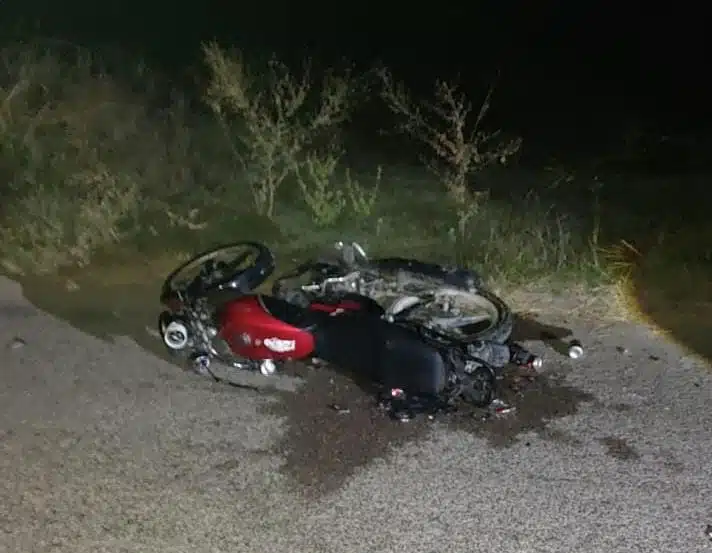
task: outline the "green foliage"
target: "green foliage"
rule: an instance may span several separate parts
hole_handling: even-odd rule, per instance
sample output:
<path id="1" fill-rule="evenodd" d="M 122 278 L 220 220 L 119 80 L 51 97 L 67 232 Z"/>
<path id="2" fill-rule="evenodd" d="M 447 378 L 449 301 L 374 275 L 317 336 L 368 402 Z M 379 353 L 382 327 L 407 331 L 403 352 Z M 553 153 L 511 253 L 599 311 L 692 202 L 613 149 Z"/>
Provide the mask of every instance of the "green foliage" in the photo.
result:
<path id="1" fill-rule="evenodd" d="M 359 181 L 352 177 L 351 171 L 347 169 L 345 178 L 347 193 L 353 213 L 364 219 L 369 218 L 373 213 L 378 201 L 382 177 L 382 167 L 378 166 L 375 181 L 370 190 L 363 186 Z"/>
<path id="2" fill-rule="evenodd" d="M 205 98 L 214 118 L 194 118 L 179 97 L 162 113 L 149 112 L 152 86 L 148 81 L 141 92 L 98 70 L 96 61 L 82 56 L 69 62 L 45 52 L 15 50 L 5 54 L 0 84 L 0 184 L 3 200 L 0 209 L 1 264 L 33 272 L 54 271 L 65 265 L 87 265 L 101 251 L 110 251 L 118 245 L 154 243 L 161 252 L 190 249 L 230 237 L 264 240 L 282 253 L 301 257 L 338 238 L 354 238 L 376 252 L 463 262 L 509 282 L 597 275 L 591 245 L 575 222 L 548 216 L 542 206 L 529 205 L 526 214 L 491 199 L 476 177 L 487 165 L 502 163 L 519 148 L 519 141 L 500 141 L 479 127 L 487 106 L 470 122 L 468 101 L 450 85 L 439 83 L 432 103 L 419 107 L 383 73 L 381 99 L 400 116 L 408 135 L 426 144 L 432 152 L 422 170 L 411 167 L 408 175 L 388 166 L 388 186 L 383 183 L 384 168 L 357 174 L 343 162 L 340 134 L 362 88 L 348 71 L 313 80 L 307 63 L 299 74 L 275 60 L 258 69 L 248 65 L 239 54 L 211 44 L 203 48 L 209 77 Z"/>
<path id="3" fill-rule="evenodd" d="M 334 175 L 339 162 L 339 157 L 333 155 L 322 157 L 311 153 L 302 164 L 303 170 L 297 168 L 297 178 L 303 198 L 311 212 L 315 224 L 320 227 L 327 227 L 333 225 L 341 215 L 346 206 L 346 202 L 343 190 L 334 184 Z"/>
<path id="4" fill-rule="evenodd" d="M 205 60 L 210 73 L 210 81 L 206 94 L 206 101 L 223 126 L 226 138 L 231 142 L 235 160 L 243 170 L 243 178 L 249 186 L 257 213 L 273 217 L 279 189 L 300 164 L 300 158 L 305 155 L 312 159 L 312 147 L 320 140 L 334 141 L 337 137 L 340 124 L 348 119 L 354 87 L 348 72 L 342 75 L 327 74 L 317 86 L 312 82 L 309 66 L 306 62 L 300 75 L 296 75 L 284 64 L 273 58 L 260 72 L 249 67 L 239 52 L 224 52 L 215 42 L 204 46 Z M 319 216 L 331 217 L 318 205 Z"/>

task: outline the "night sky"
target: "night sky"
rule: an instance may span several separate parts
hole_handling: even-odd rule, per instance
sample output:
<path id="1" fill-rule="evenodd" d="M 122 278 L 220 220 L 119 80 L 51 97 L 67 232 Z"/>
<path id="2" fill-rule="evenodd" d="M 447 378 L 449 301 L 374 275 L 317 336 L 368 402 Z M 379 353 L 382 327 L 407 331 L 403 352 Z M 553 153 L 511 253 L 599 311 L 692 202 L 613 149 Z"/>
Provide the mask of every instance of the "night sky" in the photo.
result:
<path id="1" fill-rule="evenodd" d="M 270 2 L 206 1 L 193 4 L 167 1 L 3 0 L 0 4 L 0 23 L 5 37 L 33 34 L 70 40 L 90 46 L 111 43 L 135 55 L 141 55 L 168 70 L 179 72 L 197 59 L 200 41 L 215 38 L 253 52 L 276 52 L 285 59 L 297 59 L 307 52 L 328 63 L 345 57 L 363 65 L 380 59 L 415 88 L 429 87 L 435 76 L 458 76 L 477 95 L 499 73 L 496 113 L 504 121 L 517 121 L 520 125 L 539 128 L 578 127 L 582 133 L 597 125 L 610 124 L 633 118 L 672 133 L 678 130 L 705 131 L 711 122 L 708 40 L 705 35 L 705 5 L 665 4 L 598 2 L 526 2 L 502 1 L 417 3 L 409 2 Z"/>

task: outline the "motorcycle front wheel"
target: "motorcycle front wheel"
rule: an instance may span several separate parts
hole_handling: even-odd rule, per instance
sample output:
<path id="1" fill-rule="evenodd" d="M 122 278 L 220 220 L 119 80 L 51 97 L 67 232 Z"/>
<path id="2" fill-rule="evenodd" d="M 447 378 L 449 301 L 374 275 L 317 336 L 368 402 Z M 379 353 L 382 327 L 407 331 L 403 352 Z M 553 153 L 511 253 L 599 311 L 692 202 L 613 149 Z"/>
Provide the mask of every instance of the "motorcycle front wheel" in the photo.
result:
<path id="1" fill-rule="evenodd" d="M 464 344 L 481 341 L 503 344 L 509 340 L 513 331 L 514 316 L 510 309 L 504 301 L 495 294 L 485 289 L 470 292 L 451 287 L 441 287 L 421 296 L 403 296 L 392 303 L 387 310 L 387 314 L 394 319 L 405 319 L 416 322 L 450 339 Z"/>

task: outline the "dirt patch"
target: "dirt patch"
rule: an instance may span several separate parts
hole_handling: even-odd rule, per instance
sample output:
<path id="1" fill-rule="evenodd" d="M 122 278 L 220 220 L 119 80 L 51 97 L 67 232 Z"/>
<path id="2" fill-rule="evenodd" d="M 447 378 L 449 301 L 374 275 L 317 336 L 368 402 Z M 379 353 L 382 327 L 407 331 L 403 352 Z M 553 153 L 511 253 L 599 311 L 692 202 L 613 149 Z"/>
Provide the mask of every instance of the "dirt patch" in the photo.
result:
<path id="1" fill-rule="evenodd" d="M 606 447 L 606 454 L 619 460 L 626 461 L 635 461 L 640 459 L 640 455 L 633 447 L 628 444 L 626 440 L 618 437 L 610 436 L 600 439 L 599 442 Z"/>

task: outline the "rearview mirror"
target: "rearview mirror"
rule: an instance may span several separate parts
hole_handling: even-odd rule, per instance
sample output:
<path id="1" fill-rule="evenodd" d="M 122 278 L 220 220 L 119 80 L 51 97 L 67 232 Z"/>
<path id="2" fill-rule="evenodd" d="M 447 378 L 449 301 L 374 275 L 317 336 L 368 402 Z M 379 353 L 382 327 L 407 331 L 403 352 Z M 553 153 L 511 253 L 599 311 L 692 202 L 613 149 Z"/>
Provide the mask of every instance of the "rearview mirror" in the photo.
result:
<path id="1" fill-rule="evenodd" d="M 335 244 L 336 250 L 340 252 L 341 260 L 348 266 L 355 266 L 363 264 L 368 261 L 368 257 L 362 246 L 355 242 L 347 244 L 340 241 Z"/>
<path id="2" fill-rule="evenodd" d="M 363 264 L 368 262 L 368 257 L 365 251 L 362 246 L 355 242 L 352 242 L 351 246 L 353 250 L 354 259 L 357 264 Z"/>

